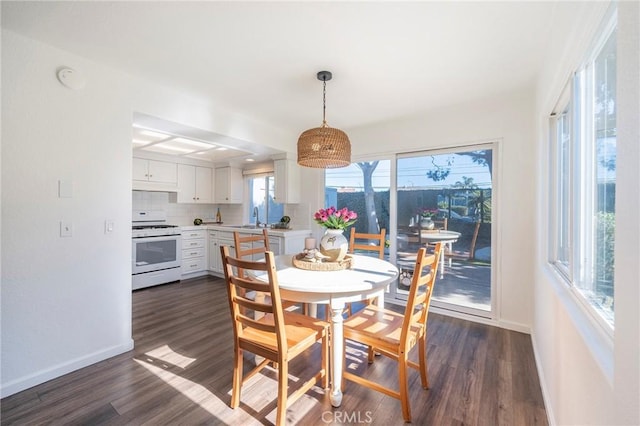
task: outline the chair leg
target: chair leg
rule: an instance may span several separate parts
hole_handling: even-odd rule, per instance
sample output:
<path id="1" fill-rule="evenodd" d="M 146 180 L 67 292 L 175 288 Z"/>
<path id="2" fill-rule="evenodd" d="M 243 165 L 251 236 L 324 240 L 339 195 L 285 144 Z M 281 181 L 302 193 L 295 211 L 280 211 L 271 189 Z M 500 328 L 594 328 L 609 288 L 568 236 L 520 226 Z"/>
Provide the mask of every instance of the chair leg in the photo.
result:
<path id="1" fill-rule="evenodd" d="M 368 346 L 368 363 L 371 364 L 374 362 L 375 354 L 374 348 L 372 346 Z"/>
<path id="2" fill-rule="evenodd" d="M 418 344 L 419 348 L 419 367 L 422 387 L 425 389 L 429 389 L 428 378 L 428 373 L 426 357 L 426 340 L 423 335 L 419 340 Z"/>
<path id="3" fill-rule="evenodd" d="M 374 362 L 375 357 L 376 353 L 375 350 L 372 346 L 368 346 L 368 363 L 371 364 Z M 370 305 L 375 304 L 373 305 L 379 306 L 379 299 L 380 298 L 376 297 L 367 300 L 367 305 Z M 381 354 L 376 354 L 379 355 Z"/>
<path id="4" fill-rule="evenodd" d="M 403 417 L 406 422 L 411 423 L 411 417 L 408 386 L 407 372 L 408 366 L 407 361 L 407 353 L 402 353 L 398 360 L 399 376 L 399 382 L 400 398 L 402 407 Z"/>
<path id="5" fill-rule="evenodd" d="M 234 409 L 238 407 L 241 395 L 241 391 L 243 370 L 243 353 L 242 349 L 236 348 L 234 355 L 234 366 L 233 373 L 232 394 L 230 407 Z"/>
<path id="6" fill-rule="evenodd" d="M 285 425 L 286 421 L 287 398 L 288 372 L 288 363 L 284 361 L 279 362 L 278 375 L 278 394 L 277 405 L 276 426 Z"/>

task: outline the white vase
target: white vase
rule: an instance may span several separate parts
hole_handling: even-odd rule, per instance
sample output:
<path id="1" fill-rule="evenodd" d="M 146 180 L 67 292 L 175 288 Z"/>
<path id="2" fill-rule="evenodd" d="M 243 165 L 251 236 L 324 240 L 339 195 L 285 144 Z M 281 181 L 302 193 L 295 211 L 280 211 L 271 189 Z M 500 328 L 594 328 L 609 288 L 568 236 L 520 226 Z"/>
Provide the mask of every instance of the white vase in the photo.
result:
<path id="1" fill-rule="evenodd" d="M 343 234 L 344 230 L 340 229 L 327 229 L 325 233 L 320 240 L 320 252 L 324 255 L 328 257 L 327 261 L 339 261 L 343 260 L 348 250 L 348 241 Z"/>
<path id="2" fill-rule="evenodd" d="M 429 218 L 423 217 L 420 221 L 420 226 L 421 228 L 430 230 L 434 229 L 435 224 L 434 223 L 431 218 Z"/>

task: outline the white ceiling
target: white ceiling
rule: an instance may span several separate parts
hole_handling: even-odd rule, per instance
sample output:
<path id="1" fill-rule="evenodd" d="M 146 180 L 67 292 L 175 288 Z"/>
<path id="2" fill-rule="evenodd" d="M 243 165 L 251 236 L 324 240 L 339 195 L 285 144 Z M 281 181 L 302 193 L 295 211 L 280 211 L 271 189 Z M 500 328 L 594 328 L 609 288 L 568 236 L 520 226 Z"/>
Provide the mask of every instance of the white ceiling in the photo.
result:
<path id="1" fill-rule="evenodd" d="M 325 69 L 333 72 L 333 79 L 327 85 L 327 119 L 330 126 L 345 130 L 375 122 L 386 121 L 439 107 L 487 97 L 533 84 L 547 46 L 554 11 L 562 2 L 250 2 L 23 2 L 2 1 L 2 23 L 3 27 L 119 69 L 195 95 L 212 97 L 218 104 L 289 131 L 298 132 L 320 125 L 322 117 L 322 84 L 316 78 L 316 72 Z"/>

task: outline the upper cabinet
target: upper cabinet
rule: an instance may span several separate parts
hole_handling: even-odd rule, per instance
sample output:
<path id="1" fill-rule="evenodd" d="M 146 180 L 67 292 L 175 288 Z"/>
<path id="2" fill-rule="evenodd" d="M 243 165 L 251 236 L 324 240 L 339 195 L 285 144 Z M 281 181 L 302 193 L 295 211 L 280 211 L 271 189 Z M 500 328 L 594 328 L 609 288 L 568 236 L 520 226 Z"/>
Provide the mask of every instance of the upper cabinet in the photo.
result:
<path id="1" fill-rule="evenodd" d="M 182 164 L 177 164 L 177 203 L 213 203 L 213 173 L 211 168 Z"/>
<path id="2" fill-rule="evenodd" d="M 177 165 L 175 163 L 137 158 L 133 158 L 133 180 L 176 184 L 177 180 Z"/>
<path id="3" fill-rule="evenodd" d="M 243 201 L 243 183 L 242 170 L 234 167 L 215 168 L 215 181 L 214 202 L 218 204 L 241 204 Z"/>
<path id="4" fill-rule="evenodd" d="M 132 170 L 133 176 L 132 188 L 135 190 L 156 190 L 176 191 L 177 185 L 177 163 L 137 158 L 134 157 Z"/>
<path id="5" fill-rule="evenodd" d="M 294 204 L 300 202 L 300 168 L 295 161 L 287 159 L 280 159 L 278 160 L 274 160 L 274 178 L 275 190 L 274 201 L 279 203 Z"/>

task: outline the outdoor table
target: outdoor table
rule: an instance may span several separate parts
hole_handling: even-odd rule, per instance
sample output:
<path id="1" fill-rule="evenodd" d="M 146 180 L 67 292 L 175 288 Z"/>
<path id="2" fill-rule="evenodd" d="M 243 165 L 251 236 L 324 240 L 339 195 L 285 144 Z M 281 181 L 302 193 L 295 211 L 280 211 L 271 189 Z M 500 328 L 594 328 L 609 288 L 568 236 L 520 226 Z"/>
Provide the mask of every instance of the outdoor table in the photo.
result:
<path id="1" fill-rule="evenodd" d="M 433 231 L 423 231 L 421 238 L 425 240 L 427 244 L 434 244 L 438 242 L 442 242 L 446 246 L 448 245 L 450 251 L 452 251 L 452 244 L 458 240 L 461 235 L 459 232 L 444 230 L 435 230 Z M 442 279 L 444 275 L 445 262 L 444 261 L 444 247 L 440 253 L 440 278 Z"/>

